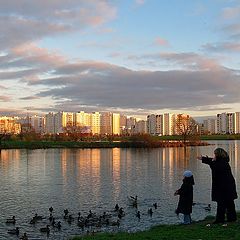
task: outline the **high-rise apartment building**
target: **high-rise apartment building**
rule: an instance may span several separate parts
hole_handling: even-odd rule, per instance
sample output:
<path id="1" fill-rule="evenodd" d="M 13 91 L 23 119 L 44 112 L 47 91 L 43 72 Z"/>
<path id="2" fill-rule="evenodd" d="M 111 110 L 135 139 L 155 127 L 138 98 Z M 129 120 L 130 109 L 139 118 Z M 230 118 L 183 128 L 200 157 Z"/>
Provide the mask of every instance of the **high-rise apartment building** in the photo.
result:
<path id="1" fill-rule="evenodd" d="M 120 114 L 120 127 L 121 129 L 125 129 L 127 125 L 127 116 Z"/>
<path id="2" fill-rule="evenodd" d="M 163 121 L 164 123 L 163 115 L 161 114 L 157 115 L 156 116 L 156 130 L 155 135 L 162 136 L 164 132 L 164 126 Z"/>
<path id="3" fill-rule="evenodd" d="M 120 114 L 116 113 L 113 113 L 112 116 L 112 133 L 116 135 L 119 135 L 120 133 Z"/>
<path id="4" fill-rule="evenodd" d="M 101 114 L 98 112 L 93 112 L 91 115 L 91 126 L 90 124 L 92 134 L 100 134 L 100 118 Z"/>
<path id="5" fill-rule="evenodd" d="M 138 120 L 140 121 L 137 121 L 135 125 L 134 134 L 146 134 L 147 132 L 147 121 L 142 120 Z"/>
<path id="6" fill-rule="evenodd" d="M 44 133 L 45 118 L 41 116 L 35 115 L 34 116 L 30 116 L 29 119 L 30 124 L 32 129 L 37 133 Z"/>
<path id="7" fill-rule="evenodd" d="M 234 113 L 220 113 L 222 114 L 217 114 L 217 133 L 222 134 L 228 134 L 235 133 L 235 118 Z"/>
<path id="8" fill-rule="evenodd" d="M 217 119 L 215 118 L 213 119 L 209 118 L 203 121 L 203 134 L 216 134 L 217 132 Z"/>
<path id="9" fill-rule="evenodd" d="M 70 128 L 74 126 L 74 119 L 75 115 L 74 117 L 75 114 L 71 112 L 67 112 L 62 116 L 64 116 L 63 121 L 63 125 L 66 129 L 66 127 L 70 127 Z"/>
<path id="10" fill-rule="evenodd" d="M 158 136 L 167 135 L 173 135 L 175 132 L 175 116 L 174 114 L 166 113 L 164 114 L 157 114 L 159 115 L 152 114 L 147 116 L 147 132 L 152 135 L 160 135 Z"/>
<path id="11" fill-rule="evenodd" d="M 131 129 L 135 126 L 136 122 L 136 118 L 134 117 L 127 117 L 126 123 L 127 129 Z"/>
<path id="12" fill-rule="evenodd" d="M 100 120 L 101 124 L 100 130 L 101 134 L 112 135 L 113 133 L 113 114 L 110 112 L 105 112 L 101 113 L 101 119 L 100 117 L 101 121 Z"/>
<path id="13" fill-rule="evenodd" d="M 49 112 L 49 113 L 45 115 L 45 130 L 44 132 L 48 134 L 54 134 L 55 132 L 55 125 L 54 118 L 54 114 L 53 112 Z"/>
<path id="14" fill-rule="evenodd" d="M 152 135 L 155 135 L 156 133 L 156 115 L 154 114 L 150 114 L 152 115 L 148 115 L 147 118 L 147 132 Z"/>
<path id="15" fill-rule="evenodd" d="M 163 124 L 163 135 L 168 135 L 166 136 L 172 135 L 174 134 L 175 124 L 175 114 L 168 113 L 164 113 Z"/>
<path id="16" fill-rule="evenodd" d="M 64 128 L 66 125 L 66 119 L 65 121 L 66 116 L 66 112 L 59 112 L 55 114 L 54 117 L 54 133 L 62 133 L 64 132 Z"/>
<path id="17" fill-rule="evenodd" d="M 78 127 L 90 127 L 91 123 L 91 115 L 90 113 L 86 113 L 83 111 L 81 111 L 74 114 L 74 125 Z"/>
<path id="18" fill-rule="evenodd" d="M 240 132 L 240 112 L 235 112 L 234 119 L 234 126 L 235 134 L 239 134 Z"/>
<path id="19" fill-rule="evenodd" d="M 0 133 L 3 134 L 19 134 L 21 131 L 21 124 L 17 122 L 17 119 L 13 117 L 2 116 L 1 118 L 0 116 Z"/>
<path id="20" fill-rule="evenodd" d="M 235 117 L 234 115 L 236 114 L 232 113 L 227 113 L 227 133 L 232 134 L 236 133 L 235 132 Z"/>

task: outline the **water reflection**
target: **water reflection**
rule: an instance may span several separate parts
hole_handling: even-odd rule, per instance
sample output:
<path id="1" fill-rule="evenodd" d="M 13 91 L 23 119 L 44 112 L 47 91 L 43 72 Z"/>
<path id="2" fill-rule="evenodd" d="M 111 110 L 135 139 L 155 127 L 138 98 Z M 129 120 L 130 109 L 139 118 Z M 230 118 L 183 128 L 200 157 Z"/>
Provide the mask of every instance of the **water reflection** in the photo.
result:
<path id="1" fill-rule="evenodd" d="M 83 214 L 87 214 L 90 209 L 95 212 L 111 211 L 118 202 L 127 212 L 125 219 L 121 220 L 120 230 L 125 231 L 141 230 L 160 223 L 174 223 L 179 222 L 174 213 L 178 198 L 173 197 L 173 192 L 181 185 L 183 171 L 187 169 L 193 171 L 196 182 L 194 189 L 194 201 L 206 204 L 210 202 L 211 180 L 210 168 L 195 159 L 202 154 L 212 156 L 213 150 L 217 147 L 224 147 L 229 153 L 233 173 L 236 179 L 238 190 L 240 186 L 239 171 L 240 141 L 213 141 L 212 145 L 198 147 L 151 149 L 62 149 L 28 150 L 2 150 L 0 161 L 0 188 L 1 194 L 0 239 L 12 239 L 6 234 L 8 227 L 4 224 L 6 218 L 12 215 L 16 216 L 18 222 L 22 223 L 21 229 L 29 232 L 32 237 L 39 237 L 44 239 L 42 235 L 27 223 L 36 212 L 41 215 L 48 216 L 48 207 L 53 206 L 57 219 L 62 219 L 63 209 L 68 208 L 76 216 L 79 210 Z M 73 223 L 70 227 L 67 223 L 63 223 L 63 232 L 50 234 L 49 239 L 64 239 L 74 233 L 81 234 L 81 230 Z M 136 221 L 135 210 L 129 207 L 127 199 L 128 195 L 139 195 L 139 209 L 143 215 L 140 222 Z M 193 210 L 193 219 L 203 218 L 206 214 L 199 204 Z M 146 213 L 147 209 L 156 201 L 161 207 L 155 211 L 151 220 Z"/>

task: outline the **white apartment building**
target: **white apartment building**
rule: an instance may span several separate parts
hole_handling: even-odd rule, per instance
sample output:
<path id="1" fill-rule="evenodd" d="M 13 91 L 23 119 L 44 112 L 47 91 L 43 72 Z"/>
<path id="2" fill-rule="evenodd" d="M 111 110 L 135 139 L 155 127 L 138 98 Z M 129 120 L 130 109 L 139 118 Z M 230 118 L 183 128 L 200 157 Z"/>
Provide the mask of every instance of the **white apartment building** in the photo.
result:
<path id="1" fill-rule="evenodd" d="M 217 114 L 217 133 L 222 134 L 232 134 L 236 132 L 235 127 L 236 126 L 235 122 L 236 116 L 235 118 L 235 113 L 220 113 L 222 114 Z"/>
<path id="2" fill-rule="evenodd" d="M 222 114 L 217 114 L 217 133 L 224 134 L 228 133 L 227 132 L 227 113 L 220 113 Z"/>
<path id="3" fill-rule="evenodd" d="M 203 121 L 203 126 L 204 134 L 216 134 L 217 132 L 217 120 L 216 118 L 214 119 L 209 118 Z"/>
<path id="4" fill-rule="evenodd" d="M 164 129 L 163 135 L 172 135 L 174 134 L 175 122 L 175 114 L 168 113 L 164 113 L 164 116 L 163 120 L 164 118 L 163 127 L 163 131 Z"/>
<path id="5" fill-rule="evenodd" d="M 164 114 L 157 114 L 159 115 L 152 114 L 147 116 L 147 132 L 152 135 L 161 135 L 159 136 L 166 135 L 171 135 L 175 134 L 175 114 L 166 113 Z"/>
<path id="6" fill-rule="evenodd" d="M 90 124 L 92 134 L 100 134 L 100 118 L 101 114 L 98 112 L 93 112 L 91 115 L 91 126 Z"/>
<path id="7" fill-rule="evenodd" d="M 44 132 L 45 118 L 41 116 L 34 115 L 34 116 L 29 117 L 30 125 L 31 123 L 31 128 L 37 133 L 42 133 Z"/>
<path id="8" fill-rule="evenodd" d="M 91 115 L 90 113 L 86 113 L 83 111 L 81 111 L 74 114 L 74 125 L 78 127 L 90 127 L 91 123 Z"/>
<path id="9" fill-rule="evenodd" d="M 113 113 L 112 116 L 112 133 L 118 135 L 120 135 L 120 114 L 116 113 Z"/>
<path id="10" fill-rule="evenodd" d="M 147 132 L 147 121 L 141 120 L 140 120 L 136 122 L 134 132 L 136 134 L 146 134 Z"/>
<path id="11" fill-rule="evenodd" d="M 240 112 L 235 112 L 234 119 L 234 126 L 235 134 L 239 134 L 240 132 Z"/>
<path id="12" fill-rule="evenodd" d="M 74 116 L 75 114 L 71 112 L 67 112 L 65 113 L 64 111 L 63 116 L 63 127 L 73 127 L 74 125 L 74 120 L 75 116 Z"/>
<path id="13" fill-rule="evenodd" d="M 55 133 L 55 129 L 54 125 L 55 127 L 54 118 L 54 114 L 53 112 L 49 112 L 49 113 L 45 115 L 45 130 L 44 132 L 48 134 L 53 134 Z"/>
<path id="14" fill-rule="evenodd" d="M 232 134 L 236 133 L 235 132 L 235 124 L 234 122 L 235 118 L 234 114 L 235 115 L 234 113 L 227 113 L 227 133 Z"/>

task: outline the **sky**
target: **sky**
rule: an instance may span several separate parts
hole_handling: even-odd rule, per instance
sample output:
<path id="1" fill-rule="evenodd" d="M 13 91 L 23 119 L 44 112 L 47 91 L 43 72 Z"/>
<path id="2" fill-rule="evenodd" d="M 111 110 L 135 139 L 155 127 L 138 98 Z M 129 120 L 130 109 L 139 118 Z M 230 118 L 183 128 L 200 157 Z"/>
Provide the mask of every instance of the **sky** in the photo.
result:
<path id="1" fill-rule="evenodd" d="M 0 0 L 0 114 L 10 116 L 14 115 L 35 114 L 42 115 L 49 112 L 66 111 L 73 112 L 84 111 L 88 112 L 103 111 L 119 112 L 144 119 L 148 114 L 175 113 L 187 113 L 194 117 L 203 117 L 212 116 L 224 112 L 240 112 L 240 0 L 232 0 L 99 0 Z"/>

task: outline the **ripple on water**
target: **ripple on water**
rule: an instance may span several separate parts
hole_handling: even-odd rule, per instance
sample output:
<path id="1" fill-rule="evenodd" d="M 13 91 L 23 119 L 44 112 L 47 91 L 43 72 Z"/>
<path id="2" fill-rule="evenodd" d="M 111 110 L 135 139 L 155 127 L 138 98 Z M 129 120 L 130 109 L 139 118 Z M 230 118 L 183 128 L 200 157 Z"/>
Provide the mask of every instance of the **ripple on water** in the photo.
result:
<path id="1" fill-rule="evenodd" d="M 197 220 L 201 219 L 210 214 L 202 208 L 210 201 L 210 186 L 211 178 L 209 169 L 195 161 L 181 162 L 181 149 L 171 149 L 155 149 L 151 150 L 111 149 L 95 149 L 89 150 L 53 149 L 32 151 L 14 150 L 15 155 L 9 153 L 9 160 L 1 160 L 0 177 L 1 206 L 0 223 L 0 240 L 11 239 L 16 240 L 16 236 L 10 236 L 7 231 L 15 226 L 5 224 L 6 218 L 15 215 L 17 220 L 16 226 L 20 227 L 21 235 L 25 232 L 32 238 L 53 240 L 58 239 L 66 239 L 70 236 L 86 234 L 88 229 L 81 230 L 76 223 L 77 214 L 80 210 L 82 215 L 86 216 L 90 209 L 99 216 L 105 211 L 113 215 L 112 221 L 117 221 L 117 215 L 113 210 L 116 203 L 124 209 L 126 215 L 122 218 L 120 227 L 113 226 L 109 227 L 105 226 L 100 229 L 96 227 L 89 228 L 89 230 L 110 232 L 123 231 L 133 232 L 147 229 L 154 225 L 179 223 L 182 219 L 178 219 L 174 212 L 177 205 L 178 197 L 173 196 L 174 191 L 181 185 L 183 170 L 187 168 L 192 170 L 195 176 L 194 197 L 197 203 L 193 208 L 192 219 Z M 53 206 L 55 220 L 63 222 L 61 231 L 52 228 L 49 237 L 38 230 L 49 223 L 49 206 Z M 138 195 L 138 209 L 141 214 L 140 222 L 136 216 L 136 208 L 129 206 L 127 196 Z M 68 224 L 63 218 L 63 211 L 67 207 L 76 219 L 72 224 Z M 28 224 L 35 213 L 44 216 L 43 220 L 34 225 Z M 151 206 L 154 214 L 150 217 L 147 212 Z M 213 150 L 206 147 L 201 151 L 207 153 Z M 153 203 L 157 202 L 158 207 L 154 210 Z M 216 213 L 214 205 L 211 213 Z M 12 152 L 8 149 L 5 153 Z"/>

